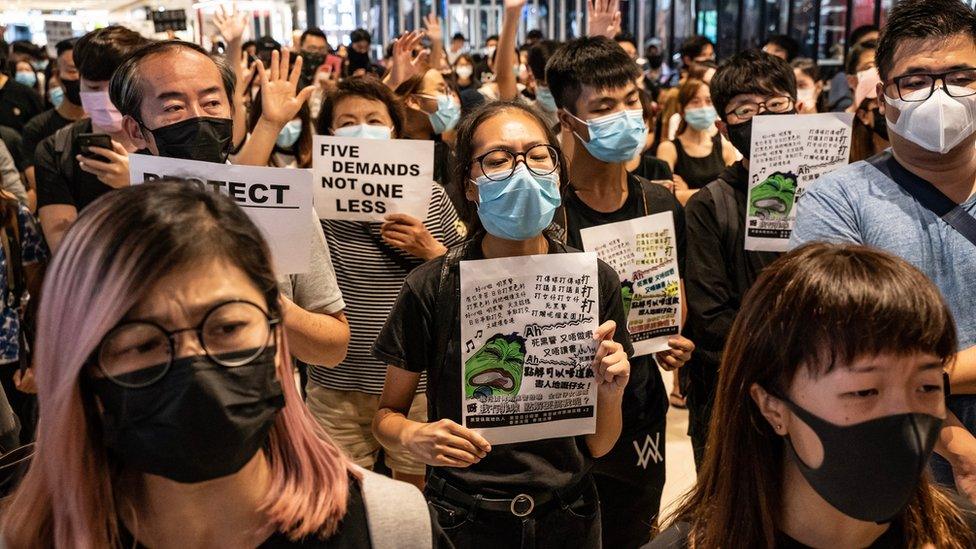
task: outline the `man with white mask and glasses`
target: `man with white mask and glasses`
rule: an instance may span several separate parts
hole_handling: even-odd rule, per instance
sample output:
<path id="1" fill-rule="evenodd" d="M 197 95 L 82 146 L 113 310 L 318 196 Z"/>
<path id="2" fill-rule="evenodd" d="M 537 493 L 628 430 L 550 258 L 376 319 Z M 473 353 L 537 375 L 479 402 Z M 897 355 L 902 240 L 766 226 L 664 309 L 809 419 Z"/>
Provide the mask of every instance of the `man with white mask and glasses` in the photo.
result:
<path id="1" fill-rule="evenodd" d="M 956 0 L 905 0 L 892 10 L 877 47 L 877 68 L 881 81 L 877 87 L 879 107 L 887 122 L 891 149 L 865 161 L 857 162 L 821 178 L 798 201 L 798 218 L 791 242 L 795 246 L 812 241 L 851 241 L 887 250 L 911 262 L 935 282 L 948 302 L 958 329 L 959 349 L 951 375 L 950 416 L 941 434 L 932 466 L 937 481 L 954 486 L 971 499 L 976 499 L 976 440 L 971 433 L 976 429 L 976 289 L 976 155 L 976 12 Z"/>

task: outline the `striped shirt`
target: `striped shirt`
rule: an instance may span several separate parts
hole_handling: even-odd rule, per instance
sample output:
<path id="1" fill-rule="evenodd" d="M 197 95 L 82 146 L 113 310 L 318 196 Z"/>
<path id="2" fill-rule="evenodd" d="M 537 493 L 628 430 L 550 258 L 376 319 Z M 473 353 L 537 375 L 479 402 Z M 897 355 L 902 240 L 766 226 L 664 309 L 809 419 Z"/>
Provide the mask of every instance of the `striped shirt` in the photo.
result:
<path id="1" fill-rule="evenodd" d="M 332 220 L 322 220 L 336 277 L 346 306 L 345 311 L 350 327 L 351 336 L 346 359 L 335 368 L 311 367 L 309 371 L 310 380 L 329 389 L 357 391 L 377 395 L 381 394 L 385 378 L 387 364 L 378 361 L 371 355 L 371 349 L 392 308 L 410 268 L 422 264 L 421 260 L 385 243 L 380 236 L 380 223 L 372 223 Z M 456 211 L 442 186 L 435 183 L 425 225 L 435 239 L 448 248 L 462 241 L 465 233 Z M 426 379 L 422 378 L 417 392 L 425 391 Z"/>

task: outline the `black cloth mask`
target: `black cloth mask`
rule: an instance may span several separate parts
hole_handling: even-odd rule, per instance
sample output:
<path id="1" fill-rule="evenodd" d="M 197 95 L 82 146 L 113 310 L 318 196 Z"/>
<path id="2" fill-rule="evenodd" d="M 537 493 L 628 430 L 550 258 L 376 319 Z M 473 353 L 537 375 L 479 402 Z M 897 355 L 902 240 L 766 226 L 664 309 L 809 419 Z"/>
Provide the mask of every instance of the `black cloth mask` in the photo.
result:
<path id="1" fill-rule="evenodd" d="M 747 159 L 750 157 L 751 144 L 752 122 L 756 116 L 745 122 L 737 124 L 726 124 L 729 140 L 734 147 Z M 763 112 L 755 116 L 789 114 L 795 114 L 798 112 L 794 109 L 783 113 Z"/>
<path id="2" fill-rule="evenodd" d="M 365 69 L 368 71 L 371 65 L 370 55 L 367 53 L 360 53 L 351 48 L 348 51 L 349 74 L 350 74 L 356 70 L 361 69 Z"/>
<path id="3" fill-rule="evenodd" d="M 820 440 L 823 448 L 823 461 L 818 468 L 812 469 L 800 460 L 788 436 L 787 452 L 811 487 L 830 504 L 846 515 L 859 520 L 880 523 L 890 522 L 900 514 L 912 499 L 936 442 L 944 420 L 927 414 L 909 413 L 886 416 L 848 426 L 838 426 L 816 416 L 787 399 L 783 399 L 792 412 L 811 428 Z"/>
<path id="4" fill-rule="evenodd" d="M 232 137 L 232 120 L 228 118 L 202 117 L 194 117 L 148 131 L 153 135 L 159 156 L 173 158 L 220 163 L 225 162 L 230 152 Z"/>
<path id="5" fill-rule="evenodd" d="M 102 420 L 104 443 L 111 455 L 126 468 L 167 478 L 181 483 L 196 483 L 231 475 L 245 466 L 264 445 L 278 412 L 285 404 L 280 382 L 275 377 L 275 346 L 270 346 L 250 363 L 236 367 L 221 366 L 200 355 L 174 360 L 168 372 L 156 383 L 144 388 L 125 388 L 106 378 L 86 378 L 103 407 Z M 252 354 L 252 350 L 240 353 L 243 357 Z"/>
<path id="6" fill-rule="evenodd" d="M 61 82 L 62 88 L 68 101 L 77 106 L 81 106 L 80 89 L 80 79 L 71 80 L 67 79 L 62 79 Z"/>

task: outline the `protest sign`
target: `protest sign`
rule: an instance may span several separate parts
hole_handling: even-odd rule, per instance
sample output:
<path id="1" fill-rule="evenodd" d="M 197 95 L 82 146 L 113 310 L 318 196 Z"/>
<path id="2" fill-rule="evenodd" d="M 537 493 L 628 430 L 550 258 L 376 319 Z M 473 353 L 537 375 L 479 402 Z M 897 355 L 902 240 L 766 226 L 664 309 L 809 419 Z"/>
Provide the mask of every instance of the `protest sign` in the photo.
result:
<path id="1" fill-rule="evenodd" d="M 591 366 L 596 347 L 592 334 L 599 324 L 599 297 L 596 253 L 567 253 L 460 262 L 461 297 L 462 377 L 461 390 L 463 426 L 479 431 L 492 445 L 595 433 L 597 388 Z"/>
<path id="2" fill-rule="evenodd" d="M 382 222 L 387 214 L 396 213 L 408 214 L 422 221 L 426 218 L 433 184 L 434 145 L 432 141 L 409 140 L 384 140 L 322 136 L 315 136 L 313 148 L 314 200 L 316 210 L 321 219 Z"/>
<path id="3" fill-rule="evenodd" d="M 617 272 L 621 280 L 624 308 L 628 331 L 637 356 L 667 350 L 669 337 L 680 333 L 681 315 L 680 275 L 677 260 L 677 248 L 673 215 L 670 211 L 643 217 L 582 229 L 580 233 L 585 250 L 594 252 Z"/>
<path id="4" fill-rule="evenodd" d="M 796 209 L 807 187 L 819 177 L 847 164 L 850 155 L 852 113 L 824 113 L 818 114 L 757 116 L 752 119 L 752 134 L 750 151 L 745 246 L 745 250 L 783 252 L 789 250 L 789 239 L 796 220 Z"/>
<path id="5" fill-rule="evenodd" d="M 244 166 L 135 154 L 129 154 L 130 180 L 133 185 L 154 181 L 168 176 L 188 179 L 198 182 L 202 188 L 230 196 L 246 212 L 261 231 L 269 245 L 277 275 L 305 273 L 310 269 L 310 253 L 317 221 L 313 213 L 311 172 L 307 170 Z"/>

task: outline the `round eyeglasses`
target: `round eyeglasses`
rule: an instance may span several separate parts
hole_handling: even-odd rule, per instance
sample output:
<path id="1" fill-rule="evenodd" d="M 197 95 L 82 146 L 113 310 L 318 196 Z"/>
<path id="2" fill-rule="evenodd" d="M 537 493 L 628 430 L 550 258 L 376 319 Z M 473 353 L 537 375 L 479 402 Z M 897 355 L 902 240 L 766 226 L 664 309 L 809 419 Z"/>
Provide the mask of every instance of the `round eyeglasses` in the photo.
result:
<path id="1" fill-rule="evenodd" d="M 173 362 L 176 348 L 175 335 L 185 332 L 195 332 L 208 359 L 221 366 L 232 368 L 248 364 L 264 352 L 272 338 L 273 327 L 282 321 L 278 318 L 273 318 L 258 305 L 247 301 L 235 300 L 216 304 L 197 326 L 170 331 L 153 322 L 143 320 L 124 322 L 112 329 L 102 340 L 93 357 L 96 367 L 93 373 L 96 377 L 104 377 L 118 385 L 129 388 L 140 388 L 154 384 L 165 376 Z"/>
<path id="2" fill-rule="evenodd" d="M 523 152 L 515 152 L 505 149 L 493 149 L 473 160 L 478 163 L 483 175 L 491 181 L 501 181 L 509 178 L 514 172 L 520 157 L 531 173 L 542 176 L 555 172 L 559 165 L 559 156 L 556 148 L 546 144 L 540 144 L 532 147 Z"/>

